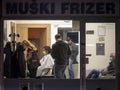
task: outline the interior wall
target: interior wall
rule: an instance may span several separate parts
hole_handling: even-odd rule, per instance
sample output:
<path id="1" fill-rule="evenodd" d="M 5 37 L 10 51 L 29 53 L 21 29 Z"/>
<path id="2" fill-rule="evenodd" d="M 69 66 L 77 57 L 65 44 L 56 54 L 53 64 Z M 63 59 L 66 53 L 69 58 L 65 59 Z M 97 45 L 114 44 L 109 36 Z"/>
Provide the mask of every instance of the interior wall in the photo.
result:
<path id="1" fill-rule="evenodd" d="M 45 31 L 44 32 L 40 32 L 40 36 L 39 36 L 41 41 L 40 52 L 41 55 L 39 56 L 42 57 L 42 50 L 43 46 L 48 45 L 50 46 L 51 42 L 51 36 L 50 38 L 51 32 L 50 26 L 51 27 L 49 24 L 17 24 L 16 27 L 16 31 L 20 36 L 17 40 L 17 41 L 21 41 L 20 42 L 24 40 L 24 39 L 28 39 L 29 38 L 28 31 L 29 28 L 45 28 Z M 34 36 L 33 38 L 35 38 Z"/>
<path id="2" fill-rule="evenodd" d="M 47 35 L 49 35 L 50 31 L 50 25 L 48 24 L 17 24 L 16 26 L 16 30 L 19 35 L 20 33 L 20 38 L 17 40 L 21 41 L 25 39 L 28 39 L 28 28 L 45 28 L 49 31 L 47 32 L 48 34 Z M 51 43 L 50 42 L 50 39 L 52 39 L 48 36 L 46 36 L 50 38 L 47 38 L 48 43 L 47 44 Z"/>
<path id="3" fill-rule="evenodd" d="M 109 56 L 111 52 L 115 52 L 115 23 L 86 23 L 86 31 L 89 30 L 93 30 L 94 32 L 94 34 L 86 34 L 86 52 L 87 54 L 91 54 L 92 56 L 89 57 L 89 64 L 86 65 L 86 69 L 89 70 L 96 69 L 100 70 L 105 68 L 106 66 L 107 68 Z M 96 43 L 104 43 L 105 45 L 105 55 L 96 55 Z M 98 35 L 98 27 L 100 26 L 104 26 L 105 28 L 105 35 L 101 36 Z M 103 37 L 103 41 L 98 40 L 100 39 L 98 38 Z"/>
<path id="4" fill-rule="evenodd" d="M 7 32 L 6 33 L 6 38 L 9 42 L 11 39 L 9 38 L 9 34 L 11 34 L 11 21 L 5 21 L 4 24 L 5 27 Z"/>

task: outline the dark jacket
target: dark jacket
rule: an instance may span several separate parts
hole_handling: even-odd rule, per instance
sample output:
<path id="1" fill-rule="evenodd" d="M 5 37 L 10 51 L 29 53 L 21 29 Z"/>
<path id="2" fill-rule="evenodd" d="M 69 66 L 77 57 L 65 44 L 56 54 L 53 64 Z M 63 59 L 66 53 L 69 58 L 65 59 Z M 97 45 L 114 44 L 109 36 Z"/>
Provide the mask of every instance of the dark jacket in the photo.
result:
<path id="1" fill-rule="evenodd" d="M 5 77 L 10 78 L 11 76 L 11 62 L 13 53 L 11 49 L 11 42 L 7 42 L 4 49 L 5 58 L 4 63 L 4 75 Z"/>
<path id="2" fill-rule="evenodd" d="M 115 71 L 115 61 L 113 59 L 113 61 L 109 63 L 108 68 L 107 66 L 106 70 L 103 70 L 101 71 L 102 75 L 106 76 L 105 75 L 115 76 L 116 72 Z"/>
<path id="3" fill-rule="evenodd" d="M 11 49 L 11 45 L 12 43 L 11 42 L 7 42 L 5 47 L 4 50 L 5 55 L 4 68 L 4 76 L 6 76 L 8 78 L 12 78 L 25 77 L 25 63 L 24 52 L 24 48 L 22 44 L 23 43 L 18 42 L 17 44 L 16 42 L 16 46 L 17 46 L 15 51 L 14 53 Z"/>
<path id="4" fill-rule="evenodd" d="M 31 78 L 35 78 L 36 76 L 36 71 L 38 66 L 40 66 L 39 60 L 38 51 L 36 50 L 28 49 L 27 53 L 28 51 L 28 55 L 27 60 L 28 58 L 27 62 L 28 68 L 30 75 Z"/>
<path id="5" fill-rule="evenodd" d="M 114 77 L 115 73 L 115 61 L 113 60 L 114 61 L 110 62 L 108 67 L 107 68 L 108 74 L 113 75 Z"/>
<path id="6" fill-rule="evenodd" d="M 68 61 L 67 61 L 69 56 L 71 53 L 70 49 L 68 45 L 69 44 L 67 44 L 61 40 L 62 41 L 57 41 L 56 43 L 52 45 L 52 53 L 51 54 L 52 56 L 55 60 L 55 65 L 66 65 Z"/>
<path id="7" fill-rule="evenodd" d="M 22 43 L 18 42 L 17 45 L 16 51 L 14 53 L 12 57 L 12 65 L 11 63 L 12 67 L 12 78 L 18 78 L 20 77 L 24 78 L 25 76 L 25 67 L 26 69 L 25 63 L 24 50 L 25 50 Z"/>

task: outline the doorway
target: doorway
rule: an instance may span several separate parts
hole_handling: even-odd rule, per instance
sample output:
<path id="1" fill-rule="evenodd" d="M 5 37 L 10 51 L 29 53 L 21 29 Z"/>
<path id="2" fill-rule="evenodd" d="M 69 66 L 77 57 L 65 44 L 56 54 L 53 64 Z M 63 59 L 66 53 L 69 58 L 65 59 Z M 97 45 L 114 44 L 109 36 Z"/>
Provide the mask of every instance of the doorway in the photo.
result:
<path id="1" fill-rule="evenodd" d="M 40 24 L 42 23 L 38 24 L 38 23 L 33 24 L 29 23 L 24 23 L 24 19 L 23 21 L 16 20 L 16 34 L 17 32 L 20 36 L 21 37 L 17 38 L 17 41 L 21 41 L 20 42 L 25 39 L 27 39 L 32 40 L 33 44 L 35 44 L 38 49 L 40 59 L 43 55 L 42 50 L 45 45 L 46 45 L 50 46 L 51 42 L 50 37 L 51 31 L 50 26 L 51 28 L 50 24 Z M 20 22 L 22 23 L 19 23 Z"/>
<path id="2" fill-rule="evenodd" d="M 42 50 L 45 45 L 47 45 L 46 38 L 47 40 L 47 29 L 45 28 L 28 28 L 28 39 L 37 47 L 39 56 L 41 59 L 43 55 Z"/>
<path id="3" fill-rule="evenodd" d="M 83 26 L 80 29 L 80 60 L 81 58 L 80 63 L 80 78 L 81 76 L 80 82 L 81 80 L 80 85 L 83 87 L 79 87 L 82 89 L 80 90 L 89 90 L 89 89 L 93 90 L 97 90 L 97 88 L 99 88 L 101 90 L 113 89 L 114 90 L 115 86 L 115 81 L 116 77 L 112 76 L 108 77 L 102 77 L 95 79 L 86 79 L 88 75 L 91 70 L 88 69 L 95 69 L 100 70 L 107 66 L 109 58 L 110 53 L 113 52 L 115 53 L 116 51 L 116 43 L 115 41 L 116 29 L 115 25 L 116 26 L 114 21 L 105 19 L 98 20 L 94 19 L 86 19 L 80 22 L 80 26 Z M 107 83 L 104 82 L 104 86 L 102 82 L 100 85 L 99 80 L 103 81 L 105 80 L 105 78 Z M 106 83 L 106 85 L 110 85 L 112 87 L 104 87 Z M 89 85 L 93 85 L 94 87 L 90 87 Z M 111 80 L 111 82 L 110 82 L 106 80 Z M 98 87 L 102 87 L 103 88 L 100 88 Z M 102 64 L 104 65 L 101 65 Z M 94 85 L 95 83 L 95 86 Z"/>

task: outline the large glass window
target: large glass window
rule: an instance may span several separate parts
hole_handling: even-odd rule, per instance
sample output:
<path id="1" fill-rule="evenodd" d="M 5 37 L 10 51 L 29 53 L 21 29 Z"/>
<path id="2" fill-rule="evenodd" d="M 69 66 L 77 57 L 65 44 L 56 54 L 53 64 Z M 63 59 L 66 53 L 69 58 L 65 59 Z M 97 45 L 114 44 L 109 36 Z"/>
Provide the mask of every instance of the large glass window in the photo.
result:
<path id="1" fill-rule="evenodd" d="M 86 65 L 86 77 L 89 78 L 100 78 L 104 79 L 115 78 L 115 23 L 86 23 L 86 54 L 88 54 L 91 56 L 87 56 L 88 60 L 87 64 Z"/>
<path id="2" fill-rule="evenodd" d="M 74 43 L 77 47 L 78 54 L 77 55 L 75 58 L 76 59 L 72 65 L 71 65 L 73 69 L 74 75 L 73 79 L 79 79 L 80 77 L 80 71 L 79 47 L 79 25 L 79 21 L 69 20 L 4 20 L 4 60 L 4 78 L 36 78 L 35 75 L 36 74 L 35 69 L 31 69 L 33 70 L 30 72 L 29 69 L 28 64 L 31 63 L 31 62 L 27 61 L 28 56 L 29 58 L 28 51 L 24 50 L 23 52 L 21 49 L 29 46 L 24 46 L 25 41 L 24 43 L 23 41 L 25 40 L 29 40 L 32 45 L 29 47 L 34 48 L 37 48 L 37 53 L 39 57 L 39 62 L 43 60 L 44 55 L 43 50 L 44 52 L 44 46 L 49 46 L 52 50 L 52 45 L 56 42 L 55 37 L 55 35 L 59 33 L 62 35 L 63 41 L 67 42 L 66 41 L 68 37 L 71 38 Z M 51 67 L 49 71 L 48 67 L 45 71 L 44 75 L 53 76 L 54 78 L 54 65 L 52 69 Z M 68 63 L 66 66 L 64 78 L 67 79 L 71 78 L 70 77 L 69 73 L 71 73 L 68 68 L 69 64 L 69 60 L 68 59 Z M 34 64 L 36 65 L 31 68 L 35 67 L 37 69 L 36 67 L 40 65 L 39 64 Z M 32 62 L 37 62 L 34 60 L 33 60 Z M 19 46 L 21 46 L 21 47 L 18 49 Z M 22 46 L 20 45 L 23 45 L 23 48 Z M 39 76 L 38 74 L 37 78 Z M 32 74 L 31 76 L 29 75 Z M 24 60 L 25 58 L 25 62 Z M 34 73 L 30 73 L 32 72 Z M 30 56 L 31 58 L 31 55 Z M 26 57 L 23 57 L 24 56 Z"/>

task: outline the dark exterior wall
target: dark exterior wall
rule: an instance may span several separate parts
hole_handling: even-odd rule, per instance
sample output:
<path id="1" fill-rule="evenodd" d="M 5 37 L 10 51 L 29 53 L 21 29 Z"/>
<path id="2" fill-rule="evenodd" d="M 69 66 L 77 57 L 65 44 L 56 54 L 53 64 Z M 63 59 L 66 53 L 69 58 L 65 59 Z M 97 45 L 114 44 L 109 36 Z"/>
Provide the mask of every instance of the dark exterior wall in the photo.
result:
<path id="1" fill-rule="evenodd" d="M 53 80 L 49 79 L 5 79 L 4 82 L 4 88 L 5 86 L 4 90 L 22 90 L 24 89 L 19 89 L 28 83 L 29 89 L 27 90 L 80 90 L 80 80 L 78 79 L 74 79 L 76 80 L 72 79 L 67 80 L 57 79 L 51 79 Z M 86 80 L 87 83 L 85 84 L 87 85 L 86 90 L 116 90 L 115 87 L 116 89 L 115 84 L 115 80 L 113 79 L 95 79 L 91 80 Z"/>
<path id="2" fill-rule="evenodd" d="M 72 80 L 74 79 L 69 80 L 55 79 L 50 80 L 52 79 L 5 79 L 4 82 L 4 90 L 24 90 L 19 88 L 21 88 L 25 85 L 26 87 L 28 83 L 29 84 L 28 87 L 29 89 L 26 90 L 80 90 L 80 80 Z"/>
<path id="3" fill-rule="evenodd" d="M 120 17 L 117 21 L 118 23 L 116 25 L 116 30 L 117 28 L 116 35 L 116 39 L 117 37 L 116 42 L 116 56 L 117 60 L 116 65 L 116 77 L 117 75 L 116 84 L 117 90 L 120 90 Z"/>

